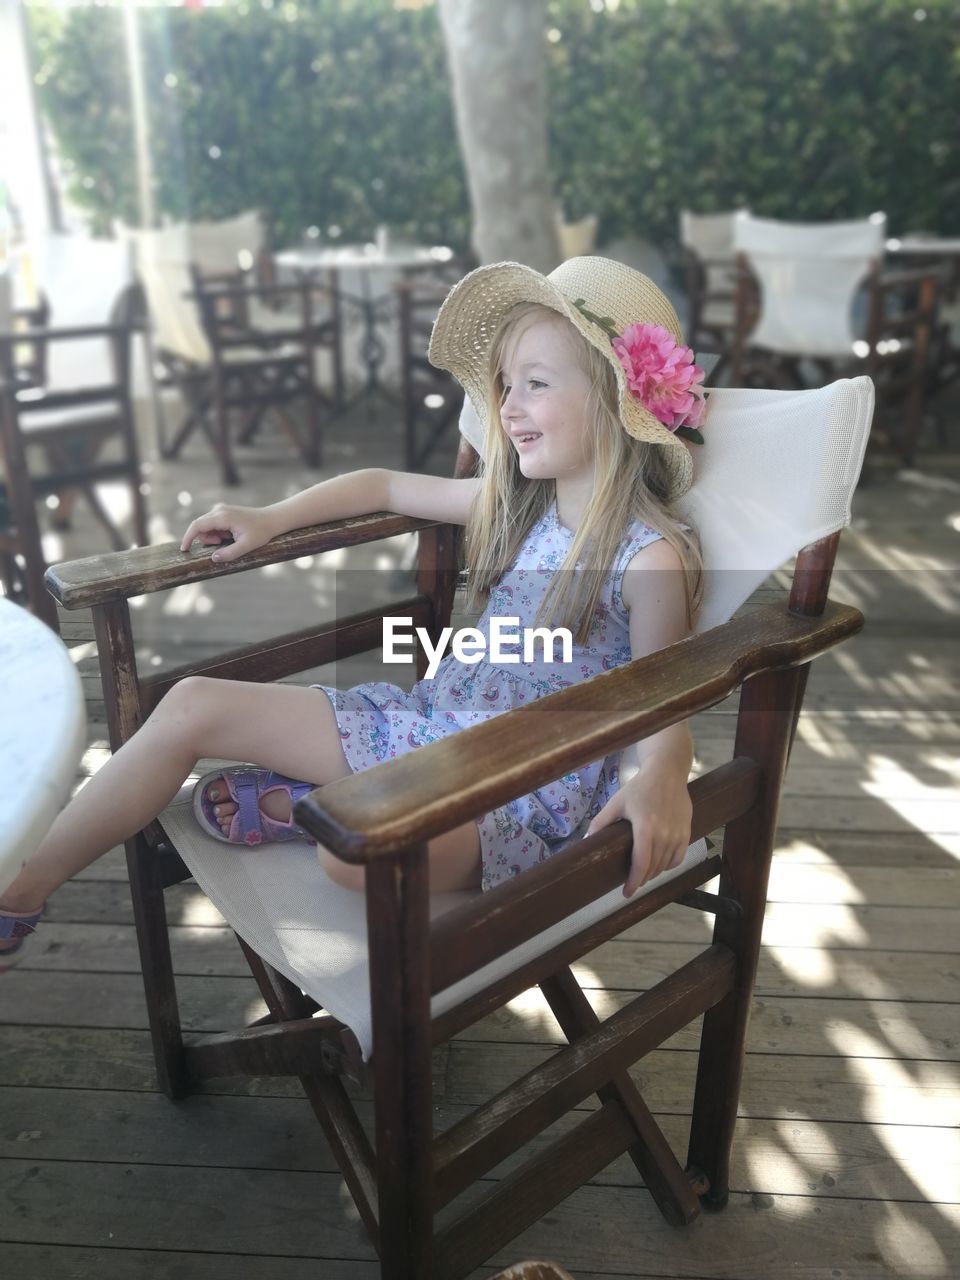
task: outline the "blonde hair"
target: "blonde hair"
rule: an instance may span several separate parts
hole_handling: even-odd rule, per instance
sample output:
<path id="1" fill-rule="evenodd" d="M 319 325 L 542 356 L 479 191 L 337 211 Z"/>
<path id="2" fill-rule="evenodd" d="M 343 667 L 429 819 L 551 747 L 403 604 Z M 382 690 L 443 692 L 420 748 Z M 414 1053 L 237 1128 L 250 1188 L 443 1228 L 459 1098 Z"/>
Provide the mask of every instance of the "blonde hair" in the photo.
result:
<path id="1" fill-rule="evenodd" d="M 676 550 L 683 567 L 688 626 L 692 625 L 703 596 L 703 563 L 697 533 L 679 520 L 665 499 L 669 482 L 659 446 L 630 437 L 621 425 L 618 410 L 619 391 L 610 359 L 587 342 L 564 316 L 538 303 L 520 303 L 505 315 L 492 339 L 488 370 L 488 417 L 481 487 L 467 524 L 467 555 L 473 608 L 486 604 L 491 590 L 514 561 L 530 529 L 545 515 L 557 495 L 555 481 L 526 479 L 500 420 L 503 386 L 500 370 L 506 348 L 523 326 L 549 317 L 567 325 L 580 364 L 590 383 L 584 432 L 592 434 L 594 446 L 594 486 L 566 559 L 551 583 L 536 622 L 570 628 L 578 644 L 586 643 L 608 571 L 631 524 L 638 519 L 654 529 Z M 578 564 L 601 572 L 576 572 Z"/>

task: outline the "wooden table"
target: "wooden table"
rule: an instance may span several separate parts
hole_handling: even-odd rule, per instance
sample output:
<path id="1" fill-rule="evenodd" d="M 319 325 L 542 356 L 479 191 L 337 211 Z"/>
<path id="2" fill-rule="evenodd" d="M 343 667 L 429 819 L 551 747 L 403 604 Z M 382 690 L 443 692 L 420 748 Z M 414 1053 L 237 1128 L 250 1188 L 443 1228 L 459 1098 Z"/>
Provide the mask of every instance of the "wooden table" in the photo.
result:
<path id="1" fill-rule="evenodd" d="M 28 611 L 0 597 L 0 778 L 0 892 L 10 884 L 47 830 L 69 794 L 86 739 L 86 714 L 81 681 L 67 649 L 53 631 Z"/>

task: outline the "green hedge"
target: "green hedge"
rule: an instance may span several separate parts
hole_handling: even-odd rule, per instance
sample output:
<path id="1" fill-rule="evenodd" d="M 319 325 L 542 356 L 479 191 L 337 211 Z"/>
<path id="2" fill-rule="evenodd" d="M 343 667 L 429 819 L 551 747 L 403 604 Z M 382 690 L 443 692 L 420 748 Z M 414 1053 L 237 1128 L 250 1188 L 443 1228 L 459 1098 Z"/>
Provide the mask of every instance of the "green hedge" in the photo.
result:
<path id="1" fill-rule="evenodd" d="M 960 8 L 956 0 L 625 0 L 548 0 L 552 149 L 557 189 L 570 216 L 599 212 L 603 238 L 639 233 L 670 249 L 682 206 L 704 212 L 744 204 L 768 216 L 810 220 L 861 216 L 883 208 L 893 229 L 960 234 Z M 339 226 L 345 239 L 363 238 L 381 221 L 430 241 L 466 246 L 469 233 L 466 190 L 454 131 L 442 37 L 433 5 L 398 9 L 392 0 L 311 0 L 298 4 L 267 1 L 203 9 L 140 9 L 160 213 L 213 219 L 256 205 L 270 212 L 278 243 L 297 240 L 307 225 Z M 30 9 L 40 100 L 70 174 L 70 194 L 102 229 L 114 217 L 138 220 L 121 9 L 106 7 L 53 9 L 34 3 Z"/>

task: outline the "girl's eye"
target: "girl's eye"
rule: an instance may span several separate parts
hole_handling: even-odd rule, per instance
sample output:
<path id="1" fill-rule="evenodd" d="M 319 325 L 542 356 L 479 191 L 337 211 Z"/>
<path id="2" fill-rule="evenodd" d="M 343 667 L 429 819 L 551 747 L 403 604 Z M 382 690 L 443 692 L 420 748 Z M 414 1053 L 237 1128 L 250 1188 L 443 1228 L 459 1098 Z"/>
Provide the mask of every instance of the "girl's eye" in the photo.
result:
<path id="1" fill-rule="evenodd" d="M 537 379 L 529 379 L 529 387 L 533 390 L 542 388 L 547 385 L 544 381 Z"/>

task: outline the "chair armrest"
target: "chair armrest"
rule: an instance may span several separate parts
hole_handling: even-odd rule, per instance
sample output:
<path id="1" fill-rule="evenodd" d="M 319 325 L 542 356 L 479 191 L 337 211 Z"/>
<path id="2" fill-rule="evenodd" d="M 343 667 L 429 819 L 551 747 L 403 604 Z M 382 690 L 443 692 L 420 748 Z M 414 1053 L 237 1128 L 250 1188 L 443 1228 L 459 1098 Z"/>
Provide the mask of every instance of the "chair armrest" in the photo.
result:
<path id="1" fill-rule="evenodd" d="M 305 292 L 312 293 L 331 292 L 328 286 L 307 280 L 293 283 L 274 285 L 232 283 L 224 284 L 213 282 L 205 282 L 198 288 L 185 292 L 183 296 L 191 300 L 244 298 L 261 297 L 267 298 L 288 295 L 301 295 Z"/>
<path id="2" fill-rule="evenodd" d="M 622 749 L 719 702 L 753 674 L 802 664 L 862 629 L 863 617 L 856 609 L 831 603 L 819 618 L 792 614 L 781 606 L 770 606 L 546 697 L 310 793 L 296 805 L 296 820 L 346 862 L 365 863 L 397 852 L 474 819 L 561 776 L 572 768 Z"/>
<path id="3" fill-rule="evenodd" d="M 176 541 L 52 565 L 45 574 L 46 589 L 67 609 L 84 608 L 219 577 L 349 545 L 356 545 L 430 527 L 437 522 L 381 512 L 291 531 L 237 561 L 227 563 L 210 560 L 215 547 L 198 547 L 182 553 Z"/>
<path id="4" fill-rule="evenodd" d="M 127 335 L 130 331 L 130 325 L 97 324 L 72 327 L 47 327 L 0 331 L 0 342 L 40 344 L 47 344 L 54 341 L 99 338 L 117 338 Z"/>
<path id="5" fill-rule="evenodd" d="M 918 286 L 928 280 L 933 279 L 941 283 L 948 277 L 948 271 L 941 266 L 928 266 L 926 267 L 905 268 L 892 270 L 882 269 L 875 278 L 876 287 L 883 291 L 910 286 Z"/>

